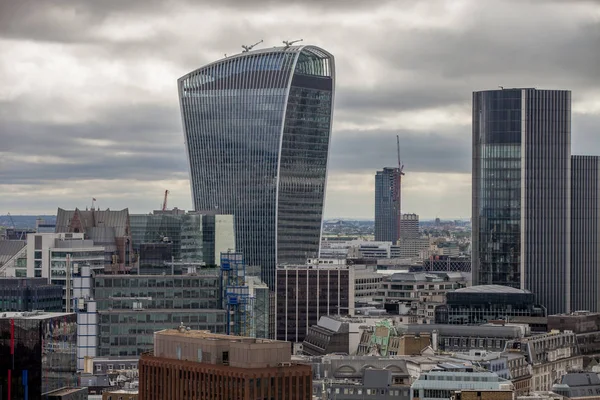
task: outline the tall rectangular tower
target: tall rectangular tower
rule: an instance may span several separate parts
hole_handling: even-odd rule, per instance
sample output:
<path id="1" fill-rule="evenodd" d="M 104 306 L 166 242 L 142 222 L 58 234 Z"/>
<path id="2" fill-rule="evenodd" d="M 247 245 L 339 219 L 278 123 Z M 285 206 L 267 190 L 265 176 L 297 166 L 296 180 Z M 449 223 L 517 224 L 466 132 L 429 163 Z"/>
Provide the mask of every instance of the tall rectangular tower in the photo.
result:
<path id="1" fill-rule="evenodd" d="M 472 257 L 473 285 L 496 284 L 522 288 L 532 291 L 551 314 L 570 311 L 571 245 L 570 236 L 571 222 L 571 91 L 519 88 L 477 92 L 473 93 L 473 138 L 472 191 L 473 248 Z"/>
<path id="2" fill-rule="evenodd" d="M 180 103 L 189 164 L 193 202 L 196 211 L 210 211 L 234 215 L 237 252 L 242 252 L 249 265 L 261 266 L 263 279 L 273 290 L 276 264 L 285 263 L 303 263 L 309 257 L 317 257 L 320 243 L 335 85 L 334 57 L 323 49 L 313 46 L 284 46 L 245 52 L 219 60 L 185 75 L 178 80 Z"/>
<path id="3" fill-rule="evenodd" d="M 401 221 L 401 172 L 399 168 L 386 168 L 376 172 L 375 181 L 375 241 L 387 241 L 396 243 L 399 238 L 399 234 Z"/>
<path id="4" fill-rule="evenodd" d="M 571 161 L 571 298 L 571 311 L 584 310 L 596 312 L 600 311 L 600 298 L 599 294 L 600 282 L 600 197 L 600 156 L 572 156 Z"/>

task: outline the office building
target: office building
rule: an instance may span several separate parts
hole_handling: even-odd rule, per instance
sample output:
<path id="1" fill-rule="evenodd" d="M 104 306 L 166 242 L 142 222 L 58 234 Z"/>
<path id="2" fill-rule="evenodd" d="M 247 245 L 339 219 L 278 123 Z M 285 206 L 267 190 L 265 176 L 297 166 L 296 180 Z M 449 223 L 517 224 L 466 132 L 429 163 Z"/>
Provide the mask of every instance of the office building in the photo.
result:
<path id="1" fill-rule="evenodd" d="M 206 331 L 197 331 L 181 326 L 180 328 L 160 331 L 154 334 L 154 354 L 142 354 L 139 364 L 140 375 L 139 400 L 173 400 L 194 399 L 209 400 L 225 398 L 245 400 L 264 398 L 279 400 L 289 399 L 310 400 L 312 391 L 312 371 L 309 365 L 291 364 L 291 346 L 286 342 L 235 336 L 212 334 Z"/>
<path id="2" fill-rule="evenodd" d="M 473 366 L 468 366 L 456 364 L 444 363 L 434 370 L 421 374 L 417 380 L 411 386 L 411 398 L 428 399 L 450 399 L 455 392 L 464 389 L 474 390 L 478 392 L 493 391 L 506 391 L 512 394 L 514 387 L 512 383 L 508 380 L 500 378 L 496 373 L 488 371 L 480 370 Z M 498 397 L 491 397 L 495 399 Z"/>
<path id="3" fill-rule="evenodd" d="M 76 365 L 76 339 L 77 327 L 75 314 L 69 313 L 22 312 L 24 313 L 4 313 L 0 314 L 0 379 L 0 399 L 40 399 L 46 394 L 61 388 L 77 386 Z"/>
<path id="4" fill-rule="evenodd" d="M 539 303 L 547 307 L 549 313 L 565 312 L 571 309 L 571 244 L 570 240 L 571 220 L 571 91 L 520 88 L 474 92 L 473 98 L 472 222 L 473 226 L 472 261 L 474 285 L 505 285 L 529 290 L 535 294 Z"/>
<path id="5" fill-rule="evenodd" d="M 401 172 L 399 168 L 386 168 L 376 172 L 375 181 L 375 241 L 384 241 L 396 243 L 400 237 L 401 219 L 402 215 L 401 210 Z"/>
<path id="6" fill-rule="evenodd" d="M 600 210 L 600 157 L 594 156 L 572 156 L 571 161 L 571 298 L 571 311 L 585 310 L 595 312 L 600 311 Z"/>
<path id="7" fill-rule="evenodd" d="M 600 313 L 596 313 L 584 311 L 579 311 L 569 314 L 561 314 L 548 316 L 548 331 L 570 331 L 576 334 L 576 339 L 580 353 L 584 355 L 594 355 L 600 353 Z"/>
<path id="8" fill-rule="evenodd" d="M 210 210 L 235 215 L 236 249 L 244 254 L 248 265 L 257 265 L 262 267 L 262 279 L 272 289 L 275 285 L 275 268 L 278 263 L 303 263 L 309 257 L 318 257 L 321 229 L 333 106 L 335 73 L 333 55 L 315 46 L 287 46 L 250 51 L 227 57 L 191 72 L 178 80 L 179 93 L 185 139 L 190 167 L 192 194 L 195 210 L 201 212 Z"/>
<path id="9" fill-rule="evenodd" d="M 402 214 L 400 222 L 400 226 L 399 237 L 401 241 L 406 240 L 414 240 L 420 238 L 419 225 L 419 215 L 412 213 L 414 214 Z"/>
<path id="10" fill-rule="evenodd" d="M 235 250 L 234 219 L 232 215 L 204 214 L 174 209 L 155 211 L 151 214 L 133 214 L 130 216 L 134 252 L 139 253 L 140 273 L 144 274 L 153 273 L 162 273 L 167 268 L 165 264 L 169 261 L 203 263 L 207 265 L 220 265 L 219 253 Z"/>
<path id="11" fill-rule="evenodd" d="M 535 317 L 545 321 L 547 316 L 545 307 L 535 303 L 535 295 L 529 291 L 506 286 L 494 285 L 478 285 L 459 289 L 446 293 L 446 304 L 437 306 L 435 310 L 435 323 L 442 324 L 471 325 L 478 325 L 497 320 L 502 320 L 509 322 L 516 317 L 530 317 L 533 321 Z"/>
<path id="12" fill-rule="evenodd" d="M 51 312 L 59 312 L 63 310 L 63 290 L 62 286 L 49 284 L 47 279 L 41 278 L 0 278 L 0 311 L 4 312 L 8 311 L 17 312 L 40 310 Z"/>
<path id="13" fill-rule="evenodd" d="M 85 239 L 92 241 L 95 246 L 104 247 L 105 255 L 105 264 L 104 268 L 106 272 L 124 273 L 133 270 L 135 260 L 132 246 L 130 220 L 128 209 L 115 211 L 95 209 L 85 210 L 66 210 L 59 208 L 57 213 L 56 226 L 56 233 L 74 234 L 79 233 L 85 234 Z"/>
<path id="14" fill-rule="evenodd" d="M 600 397 L 600 378 L 597 373 L 583 372 L 577 372 L 575 373 L 568 373 L 560 377 L 560 381 L 552 386 L 552 390 L 553 392 L 563 396 L 568 399 L 577 398 L 596 398 Z"/>
<path id="15" fill-rule="evenodd" d="M 315 398 L 331 400 L 361 400 L 365 399 L 380 400 L 410 400 L 410 385 L 406 384 L 398 384 L 394 382 L 394 376 L 396 371 L 392 371 L 387 369 L 377 369 L 372 367 L 361 370 L 363 376 L 361 382 L 351 382 L 347 379 L 326 379 L 321 382 L 314 382 L 313 386 Z"/>
<path id="16" fill-rule="evenodd" d="M 227 315 L 221 304 L 220 290 L 221 286 L 218 269 L 209 269 L 186 275 L 95 275 L 95 299 L 98 313 L 99 335 L 98 356 L 137 356 L 152 349 L 153 335 L 155 331 L 185 324 L 193 329 L 206 330 L 216 333 L 225 333 Z"/>
<path id="17" fill-rule="evenodd" d="M 317 324 L 321 316 L 334 315 L 355 315 L 356 292 L 363 293 L 365 300 L 376 291 L 375 287 L 379 285 L 380 278 L 371 276 L 362 266 L 347 265 L 345 260 L 314 260 L 302 265 L 279 266 L 276 271 L 275 304 L 275 311 L 276 339 L 294 342 L 303 342 L 310 327 Z"/>

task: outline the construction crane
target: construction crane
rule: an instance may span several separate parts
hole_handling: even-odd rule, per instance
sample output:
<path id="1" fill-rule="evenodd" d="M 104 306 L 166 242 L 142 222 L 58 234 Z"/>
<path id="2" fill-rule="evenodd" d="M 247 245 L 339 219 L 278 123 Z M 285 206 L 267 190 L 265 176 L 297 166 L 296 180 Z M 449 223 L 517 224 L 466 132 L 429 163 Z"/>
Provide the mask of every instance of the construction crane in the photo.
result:
<path id="1" fill-rule="evenodd" d="M 285 46 L 286 49 L 293 45 L 295 43 L 303 41 L 303 39 L 297 39 L 299 40 L 289 41 L 285 40 L 282 42 L 286 45 Z"/>
<path id="2" fill-rule="evenodd" d="M 165 190 L 164 194 L 164 198 L 162 206 L 162 211 L 166 211 L 167 207 L 167 201 L 169 192 L 170 194 L 169 190 Z"/>
<path id="3" fill-rule="evenodd" d="M 400 145 L 399 135 L 397 135 L 397 152 L 398 164 L 399 172 L 401 176 L 405 175 L 403 171 L 404 166 L 401 162 Z"/>
<path id="4" fill-rule="evenodd" d="M 247 52 L 249 51 L 257 45 L 263 42 L 262 38 L 260 41 L 254 44 L 250 45 L 242 45 L 242 48 L 245 49 L 241 52 Z"/>

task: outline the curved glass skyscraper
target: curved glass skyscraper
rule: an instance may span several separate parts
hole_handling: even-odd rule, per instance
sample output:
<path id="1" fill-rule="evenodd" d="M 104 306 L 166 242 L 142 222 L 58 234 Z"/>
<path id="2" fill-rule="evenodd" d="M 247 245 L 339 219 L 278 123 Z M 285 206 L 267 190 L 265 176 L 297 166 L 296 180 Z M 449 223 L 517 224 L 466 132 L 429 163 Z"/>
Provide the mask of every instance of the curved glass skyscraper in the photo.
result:
<path id="1" fill-rule="evenodd" d="M 189 73 L 178 80 L 180 102 L 189 163 L 193 202 L 196 210 L 233 214 L 235 219 L 237 250 L 244 253 L 248 265 L 261 265 L 263 280 L 274 289 L 275 266 L 279 263 L 304 263 L 306 258 L 318 256 L 321 231 L 334 93 L 334 59 L 331 54 L 315 46 L 289 46 L 246 52 L 225 58 Z"/>

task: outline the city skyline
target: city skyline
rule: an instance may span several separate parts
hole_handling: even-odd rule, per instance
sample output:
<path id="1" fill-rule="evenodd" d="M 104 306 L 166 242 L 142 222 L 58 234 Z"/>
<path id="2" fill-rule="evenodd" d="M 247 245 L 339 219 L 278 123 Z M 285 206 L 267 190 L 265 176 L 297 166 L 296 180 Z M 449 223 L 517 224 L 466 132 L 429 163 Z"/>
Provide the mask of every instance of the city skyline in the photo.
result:
<path id="1" fill-rule="evenodd" d="M 96 3 L 72 0 L 57 4 L 20 1 L 18 9 L 9 2 L 0 2 L 0 50 L 6 55 L 0 63 L 0 183 L 0 214 L 51 214 L 59 207 L 84 209 L 94 196 L 102 208 L 120 209 L 127 206 L 133 214 L 159 208 L 165 188 L 170 190 L 169 205 L 191 210 L 192 206 L 175 80 L 198 66 L 241 51 L 241 47 L 265 39 L 258 49 L 280 45 L 282 40 L 304 39 L 304 43 L 320 46 L 335 54 L 338 76 L 325 211 L 325 218 L 347 217 L 374 218 L 374 172 L 395 163 L 395 134 L 399 134 L 407 175 L 403 183 L 403 212 L 414 212 L 426 218 L 470 218 L 470 190 L 471 92 L 498 86 L 560 88 L 573 91 L 573 154 L 600 154 L 600 81 L 597 69 L 600 57 L 595 49 L 600 33 L 594 24 L 600 14 L 597 2 L 517 1 L 435 1 L 418 4 L 412 1 L 382 2 L 367 8 L 356 2 L 315 2 L 312 9 L 293 2 L 284 7 L 256 0 L 257 9 L 244 5 L 230 21 L 235 1 L 225 1 L 207 11 L 202 2 L 158 2 Z"/>

